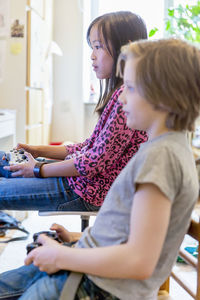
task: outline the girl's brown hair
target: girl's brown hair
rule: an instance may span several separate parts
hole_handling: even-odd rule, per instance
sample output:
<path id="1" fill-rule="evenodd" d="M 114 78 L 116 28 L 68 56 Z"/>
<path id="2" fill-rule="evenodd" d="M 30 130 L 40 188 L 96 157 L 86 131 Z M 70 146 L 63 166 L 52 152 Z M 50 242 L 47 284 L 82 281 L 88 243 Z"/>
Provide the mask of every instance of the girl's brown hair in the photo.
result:
<path id="1" fill-rule="evenodd" d="M 89 45 L 91 46 L 90 41 L 90 33 L 93 26 L 97 25 L 99 36 L 102 37 L 108 51 L 113 58 L 113 67 L 111 76 L 109 79 L 105 79 L 105 86 L 103 89 L 103 80 L 100 80 L 100 94 L 98 102 L 96 106 L 95 110 L 100 116 L 103 111 L 109 100 L 114 90 L 122 84 L 122 79 L 116 76 L 116 66 L 121 47 L 129 42 L 147 38 L 147 31 L 146 26 L 143 20 L 137 15 L 131 12 L 127 11 L 121 11 L 105 14 L 96 18 L 90 25 L 87 32 L 87 40 Z"/>
<path id="2" fill-rule="evenodd" d="M 123 47 L 118 62 L 118 71 L 123 74 L 124 65 L 127 59 L 134 57 L 137 61 L 136 66 L 136 79 L 135 84 L 141 96 L 145 98 L 149 102 L 157 109 L 167 111 L 168 115 L 166 126 L 170 129 L 177 130 L 193 130 L 195 119 L 199 116 L 200 108 L 200 51 L 198 48 L 178 39 L 163 39 L 165 40 L 135 42 Z"/>

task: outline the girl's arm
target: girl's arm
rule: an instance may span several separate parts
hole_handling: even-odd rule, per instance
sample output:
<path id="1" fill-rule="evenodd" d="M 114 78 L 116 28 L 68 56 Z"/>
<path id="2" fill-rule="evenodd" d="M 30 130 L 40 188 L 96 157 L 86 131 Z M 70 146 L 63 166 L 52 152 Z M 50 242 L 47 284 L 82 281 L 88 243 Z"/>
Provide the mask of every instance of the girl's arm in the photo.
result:
<path id="1" fill-rule="evenodd" d="M 34 250 L 29 254 L 25 262 L 27 265 L 32 262 L 40 268 L 40 270 L 52 273 L 62 269 L 70 270 L 110 278 L 120 278 L 145 279 L 151 276 L 158 261 L 166 234 L 170 215 L 171 203 L 167 197 L 153 184 L 140 184 L 135 194 L 131 213 L 130 232 L 129 239 L 125 244 L 94 248 L 68 248 L 59 245 L 55 242 L 44 236 L 40 236 L 39 240 L 44 246 Z"/>
<path id="2" fill-rule="evenodd" d="M 77 176 L 81 176 L 75 167 L 74 163 L 74 159 L 68 159 L 70 160 L 66 160 L 59 162 L 47 164 L 44 164 L 41 169 L 41 173 L 42 177 L 64 177 Z"/>
<path id="3" fill-rule="evenodd" d="M 39 156 L 48 158 L 57 159 L 63 160 L 68 154 L 67 148 L 64 145 L 60 146 L 41 145 L 39 146 L 24 144 L 20 143 L 17 145 L 17 149 L 21 149 L 22 148 L 29 153 L 31 153 L 34 158 L 39 157 Z"/>
<path id="4" fill-rule="evenodd" d="M 75 167 L 74 163 L 74 159 L 68 159 L 70 160 L 65 160 L 60 162 L 45 164 L 41 166 L 40 173 L 42 177 L 62 177 L 77 176 L 81 176 Z M 12 177 L 16 177 L 20 176 L 25 177 L 34 177 L 34 167 L 37 162 L 35 159 L 33 159 L 32 155 L 26 152 L 25 153 L 25 154 L 28 158 L 28 162 L 26 163 L 7 166 L 4 167 L 5 170 L 13 171 L 12 176 Z"/>
<path id="5" fill-rule="evenodd" d="M 63 145 L 59 146 L 55 146 L 45 145 L 47 146 L 43 145 L 45 146 L 38 146 L 39 150 L 38 148 L 39 155 L 38 156 L 44 157 L 48 158 L 57 159 L 63 160 L 68 154 L 68 152 L 65 146 Z"/>

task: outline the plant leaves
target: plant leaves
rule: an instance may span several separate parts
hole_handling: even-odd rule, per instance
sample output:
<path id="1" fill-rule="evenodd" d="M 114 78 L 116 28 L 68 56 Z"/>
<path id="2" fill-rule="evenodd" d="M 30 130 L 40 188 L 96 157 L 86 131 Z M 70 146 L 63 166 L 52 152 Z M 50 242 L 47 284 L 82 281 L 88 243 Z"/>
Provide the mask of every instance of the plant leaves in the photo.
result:
<path id="1" fill-rule="evenodd" d="M 155 35 L 155 34 L 158 30 L 158 28 L 154 27 L 154 28 L 150 30 L 149 35 L 149 37 L 151 37 Z"/>

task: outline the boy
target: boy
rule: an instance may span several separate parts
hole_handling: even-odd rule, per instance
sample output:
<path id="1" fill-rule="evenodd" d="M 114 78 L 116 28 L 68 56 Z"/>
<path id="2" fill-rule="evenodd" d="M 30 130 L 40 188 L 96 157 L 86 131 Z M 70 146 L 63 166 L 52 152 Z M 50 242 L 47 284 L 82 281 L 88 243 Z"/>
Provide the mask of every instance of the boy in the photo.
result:
<path id="1" fill-rule="evenodd" d="M 19 269 L 5 273 L 0 276 L 0 298 L 23 294 L 20 299 L 58 299 L 60 295 L 68 275 L 67 270 L 84 273 L 77 290 L 76 299 L 87 297 L 91 299 L 115 299 L 140 300 L 156 300 L 159 287 L 169 275 L 174 261 L 190 220 L 191 213 L 198 196 L 199 187 L 196 169 L 191 149 L 187 142 L 186 131 L 193 129 L 194 122 L 199 113 L 200 101 L 200 54 L 198 49 L 180 40 L 171 39 L 151 42 L 147 41 L 132 43 L 122 48 L 122 53 L 119 59 L 118 68 L 123 75 L 125 88 L 121 96 L 129 127 L 147 131 L 149 139 L 140 149 L 114 182 L 108 194 L 92 228 L 87 228 L 74 248 L 65 247 L 43 235 L 39 236 L 39 241 L 44 245 L 30 252 L 25 261 L 26 266 Z M 71 241 L 77 239 L 75 235 L 55 224 L 52 228 L 57 230 L 61 237 L 66 241 Z M 72 299 L 65 294 L 66 299 Z"/>

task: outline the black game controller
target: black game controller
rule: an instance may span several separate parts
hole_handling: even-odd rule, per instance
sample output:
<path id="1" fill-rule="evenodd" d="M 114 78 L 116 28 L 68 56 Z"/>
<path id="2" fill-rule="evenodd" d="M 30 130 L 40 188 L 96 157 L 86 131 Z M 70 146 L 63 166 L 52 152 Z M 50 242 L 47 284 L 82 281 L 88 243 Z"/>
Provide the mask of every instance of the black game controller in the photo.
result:
<path id="1" fill-rule="evenodd" d="M 28 159 L 24 153 L 24 150 L 22 149 L 16 150 L 18 149 L 14 149 L 10 150 L 10 152 L 6 153 L 5 154 L 5 159 L 9 165 L 16 164 L 18 164 L 23 163 L 28 161 Z"/>
<path id="2" fill-rule="evenodd" d="M 53 231 L 40 231 L 42 232 L 35 233 L 33 236 L 33 243 L 31 243 L 26 246 L 27 254 L 34 249 L 40 246 L 42 246 L 42 244 L 37 242 L 37 240 L 40 234 L 44 234 L 51 238 L 60 243 L 64 243 L 63 242 L 59 237 L 57 233 Z"/>
<path id="3" fill-rule="evenodd" d="M 36 248 L 42 245 L 41 243 L 34 242 L 32 243 L 31 243 L 26 246 L 27 254 Z"/>
<path id="4" fill-rule="evenodd" d="M 37 240 L 40 234 L 44 234 L 53 239 L 61 243 L 62 241 L 59 237 L 56 231 L 40 231 L 42 232 L 35 233 L 33 236 L 34 243 L 35 242 L 37 242 Z"/>

